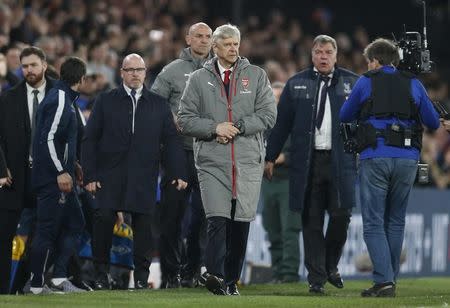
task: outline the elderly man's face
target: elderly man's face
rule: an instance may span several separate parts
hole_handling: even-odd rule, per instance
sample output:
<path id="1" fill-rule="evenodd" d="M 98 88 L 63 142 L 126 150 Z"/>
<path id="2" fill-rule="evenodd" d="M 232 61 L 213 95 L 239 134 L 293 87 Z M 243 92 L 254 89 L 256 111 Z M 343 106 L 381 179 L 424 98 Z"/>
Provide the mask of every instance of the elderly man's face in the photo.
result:
<path id="1" fill-rule="evenodd" d="M 315 68 L 322 74 L 326 75 L 330 73 L 333 69 L 334 65 L 336 64 L 337 52 L 331 43 L 327 43 L 323 44 L 318 43 L 313 47 L 312 52 L 312 61 Z"/>
<path id="2" fill-rule="evenodd" d="M 226 68 L 230 68 L 237 60 L 239 55 L 239 50 L 240 42 L 237 37 L 231 37 L 233 38 L 221 39 L 217 40 L 213 45 L 213 50 L 219 59 L 220 64 Z"/>
<path id="3" fill-rule="evenodd" d="M 146 69 L 145 64 L 142 58 L 138 57 L 130 57 L 124 61 L 121 70 L 121 76 L 125 85 L 130 88 L 134 89 L 138 89 L 143 85 L 146 75 Z"/>

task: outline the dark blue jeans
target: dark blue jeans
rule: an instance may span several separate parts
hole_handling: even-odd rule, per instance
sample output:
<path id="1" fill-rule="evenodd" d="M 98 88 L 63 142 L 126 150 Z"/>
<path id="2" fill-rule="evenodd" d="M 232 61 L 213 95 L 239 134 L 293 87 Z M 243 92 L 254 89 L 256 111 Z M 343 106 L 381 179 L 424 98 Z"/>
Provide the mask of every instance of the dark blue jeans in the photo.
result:
<path id="1" fill-rule="evenodd" d="M 395 158 L 375 158 L 360 160 L 360 186 L 361 210 L 363 222 L 364 239 L 373 265 L 373 283 L 395 282 L 399 273 L 400 259 L 404 235 L 405 219 L 409 195 L 416 176 L 417 166 L 417 161 L 409 159 Z"/>

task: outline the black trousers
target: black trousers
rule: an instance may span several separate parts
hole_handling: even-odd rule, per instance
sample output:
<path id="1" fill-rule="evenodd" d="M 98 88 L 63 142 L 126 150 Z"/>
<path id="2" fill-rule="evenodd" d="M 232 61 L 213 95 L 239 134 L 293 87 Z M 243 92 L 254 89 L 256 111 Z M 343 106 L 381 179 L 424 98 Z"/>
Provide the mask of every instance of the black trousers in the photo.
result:
<path id="1" fill-rule="evenodd" d="M 336 180 L 332 175 L 332 166 L 331 151 L 314 151 L 310 177 L 311 181 L 308 194 L 302 216 L 303 228 L 303 234 L 305 257 L 305 265 L 308 271 L 308 282 L 311 284 L 324 284 L 327 280 L 329 274 L 338 270 L 337 266 L 339 262 L 345 242 L 347 238 L 347 231 L 351 215 L 351 209 L 343 208 L 339 208 Z M 326 234 L 323 232 L 325 213 L 327 210 L 329 218 Z"/>
<path id="2" fill-rule="evenodd" d="M 162 192 L 161 209 L 160 215 L 161 219 L 161 233 L 159 245 L 160 249 L 160 254 L 161 270 L 163 279 L 181 274 L 186 278 L 192 278 L 199 270 L 203 260 L 205 246 L 203 243 L 206 239 L 206 220 L 204 210 L 202 204 L 198 179 L 193 155 L 193 151 L 185 150 L 187 164 L 188 178 L 188 186 L 186 190 L 182 191 L 176 190 L 175 185 L 170 184 L 168 178 L 162 181 L 166 183 L 161 187 Z M 183 247 L 181 236 L 182 228 L 182 223 L 186 210 L 190 210 L 190 217 L 187 235 L 186 246 L 186 259 L 183 263 L 182 253 Z"/>
<path id="3" fill-rule="evenodd" d="M 94 263 L 97 271 L 96 275 L 98 280 L 106 281 L 105 280 L 109 271 L 110 253 L 112 245 L 113 230 L 116 219 L 116 211 L 112 209 L 97 208 L 94 212 L 94 219 L 92 244 L 92 248 Z M 139 281 L 147 284 L 149 273 L 149 269 L 151 262 L 152 235 L 151 228 L 151 214 L 131 213 L 132 221 L 131 225 L 133 232 L 133 257 L 135 269 L 134 270 L 134 277 L 135 283 Z"/>
<path id="4" fill-rule="evenodd" d="M 1 228 L 0 237 L 0 246 L 1 250 L 0 255 L 0 294 L 9 294 L 10 279 L 11 267 L 12 243 L 13 239 L 15 235 L 18 222 L 20 218 L 21 210 L 14 210 L 0 209 L 0 224 Z"/>
<path id="5" fill-rule="evenodd" d="M 179 275 L 181 271 L 182 261 L 183 244 L 181 236 L 181 223 L 185 213 L 184 193 L 177 190 L 175 185 L 168 183 L 163 187 L 161 187 L 161 193 L 162 193 L 160 209 L 160 220 L 161 232 L 159 241 L 160 257 L 160 261 L 162 280 L 166 280 L 169 278 Z"/>
<path id="6" fill-rule="evenodd" d="M 239 222 L 227 218 L 215 216 L 207 219 L 207 234 L 208 240 L 205 257 L 206 266 L 208 273 L 213 274 L 224 279 L 227 285 L 235 283 L 239 280 L 245 256 L 250 222 Z"/>
<path id="7" fill-rule="evenodd" d="M 31 287 L 42 287 L 44 283 L 43 276 L 48 266 L 54 262 L 53 278 L 67 278 L 68 263 L 70 259 L 77 251 L 81 234 L 84 229 L 85 223 L 84 216 L 76 193 L 73 191 L 67 194 L 61 193 L 56 185 L 51 184 L 44 187 L 40 188 L 37 194 L 37 220 L 35 236 L 33 240 L 30 258 L 30 267 L 32 274 Z"/>

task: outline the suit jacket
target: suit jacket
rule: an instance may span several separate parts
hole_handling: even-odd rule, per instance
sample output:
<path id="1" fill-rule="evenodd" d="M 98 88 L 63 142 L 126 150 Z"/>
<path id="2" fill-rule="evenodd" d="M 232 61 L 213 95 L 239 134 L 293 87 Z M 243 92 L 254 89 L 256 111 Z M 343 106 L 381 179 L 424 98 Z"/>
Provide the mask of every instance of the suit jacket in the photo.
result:
<path id="1" fill-rule="evenodd" d="M 135 115 L 135 130 L 132 134 L 133 110 L 131 98 L 122 86 L 101 94 L 96 99 L 93 111 L 88 121 L 82 146 L 82 164 L 84 171 L 84 184 L 99 180 L 102 186 L 96 195 L 98 207 L 137 213 L 149 213 L 156 201 L 156 191 L 159 165 L 161 157 L 161 147 L 166 147 L 165 153 L 169 172 L 175 178 L 186 178 L 185 159 L 180 137 L 176 130 L 172 114 L 166 100 L 160 96 L 150 92 L 145 87 L 138 102 Z"/>
<path id="2" fill-rule="evenodd" d="M 314 147 L 316 117 L 318 108 L 316 98 L 319 88 L 319 76 L 311 67 L 296 74 L 288 80 L 280 98 L 278 106 L 278 116 L 276 124 L 272 130 L 267 143 L 266 161 L 275 161 L 290 133 L 290 139 L 289 192 L 290 208 L 295 211 L 302 210 L 311 183 L 310 168 L 312 163 Z M 355 192 L 356 166 L 355 155 L 344 152 L 342 139 L 339 133 L 339 111 L 350 92 L 358 76 L 352 72 L 336 66 L 328 91 L 330 101 L 332 129 L 332 167 L 331 171 L 338 191 L 338 206 L 344 208 L 351 208 L 355 206 Z"/>
<path id="3" fill-rule="evenodd" d="M 2 187 L 0 190 L 0 209 L 20 210 L 25 206 L 25 190 L 26 184 L 29 179 L 26 178 L 29 158 L 29 152 L 31 137 L 31 130 L 28 107 L 27 96 L 27 92 L 25 80 L 24 80 L 13 88 L 3 93 L 0 97 L 0 151 L 4 153 L 0 156 L 0 177 L 6 177 L 7 173 L 7 168 L 9 168 L 13 179 L 13 183 L 11 187 Z M 46 94 L 53 85 L 53 81 L 46 78 Z"/>

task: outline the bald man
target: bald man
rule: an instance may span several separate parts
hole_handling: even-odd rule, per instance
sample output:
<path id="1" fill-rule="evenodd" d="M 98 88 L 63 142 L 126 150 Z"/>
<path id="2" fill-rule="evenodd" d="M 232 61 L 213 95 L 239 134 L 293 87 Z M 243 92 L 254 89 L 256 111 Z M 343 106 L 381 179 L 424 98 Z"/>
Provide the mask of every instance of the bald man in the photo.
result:
<path id="1" fill-rule="evenodd" d="M 143 85 L 146 73 L 146 64 L 139 54 L 130 54 L 124 58 L 121 69 L 122 85 L 108 92 L 100 94 L 96 99 L 93 111 L 88 121 L 82 151 L 86 189 L 95 195 L 98 205 L 94 215 L 92 247 L 96 274 L 95 289 L 102 290 L 112 288 L 108 279 L 110 250 L 112 243 L 112 232 L 117 212 L 129 212 L 132 217 L 132 227 L 134 234 L 134 285 L 136 289 L 148 288 L 149 267 L 151 263 L 151 210 L 155 204 L 158 171 L 161 157 L 161 148 L 165 149 L 165 157 L 169 171 L 172 176 L 169 180 L 176 190 L 183 190 L 187 186 L 185 174 L 185 158 L 183 154 L 181 141 L 178 135 L 168 103 L 165 99 L 147 90 Z"/>
<path id="2" fill-rule="evenodd" d="M 167 174 L 166 161 L 163 162 L 164 175 L 161 186 L 162 196 L 161 217 L 160 260 L 162 275 L 162 288 L 176 288 L 180 286 L 189 287 L 197 286 L 200 275 L 200 267 L 203 263 L 203 259 L 206 236 L 206 219 L 201 199 L 199 185 L 194 161 L 193 148 L 193 137 L 183 136 L 183 147 L 187 165 L 189 187 L 185 191 L 177 192 L 169 182 L 170 174 Z M 186 36 L 187 47 L 181 51 L 179 58 L 166 65 L 156 78 L 151 90 L 167 99 L 173 114 L 177 114 L 181 97 L 189 77 L 191 73 L 203 67 L 204 63 L 211 58 L 212 30 L 207 24 L 200 22 L 191 26 Z M 186 244 L 186 259 L 183 263 L 182 256 L 181 223 L 186 209 L 191 211 Z"/>

